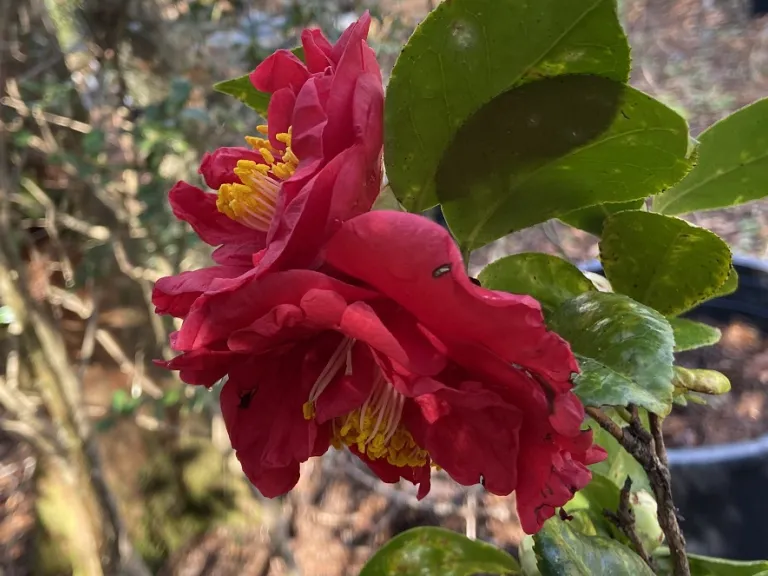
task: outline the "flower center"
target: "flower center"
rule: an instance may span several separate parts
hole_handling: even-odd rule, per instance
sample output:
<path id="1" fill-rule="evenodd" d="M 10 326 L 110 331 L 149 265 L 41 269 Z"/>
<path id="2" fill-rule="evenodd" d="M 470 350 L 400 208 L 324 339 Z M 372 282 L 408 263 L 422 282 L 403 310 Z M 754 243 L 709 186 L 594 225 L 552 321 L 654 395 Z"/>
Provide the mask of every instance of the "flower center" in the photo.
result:
<path id="1" fill-rule="evenodd" d="M 399 467 L 420 467 L 427 463 L 428 453 L 419 447 L 408 430 L 402 425 L 401 420 L 405 398 L 380 374 L 369 397 L 361 408 L 355 410 L 346 416 L 334 420 L 332 442 L 335 448 L 340 449 L 344 446 L 355 446 L 359 452 L 372 460 L 385 458 L 390 464 Z"/>
<path id="2" fill-rule="evenodd" d="M 241 183 L 224 184 L 218 189 L 217 209 L 230 218 L 259 231 L 268 231 L 275 212 L 281 181 L 290 178 L 294 173 L 299 162 L 291 148 L 291 128 L 288 132 L 277 134 L 275 138 L 286 147 L 282 151 L 272 146 L 268 139 L 248 136 L 246 140 L 250 146 L 261 154 L 265 163 L 258 163 L 251 160 L 239 160 L 234 171 Z M 262 125 L 256 128 L 261 134 L 268 135 L 268 126 Z"/>
<path id="3" fill-rule="evenodd" d="M 421 467 L 427 462 L 428 453 L 417 445 L 409 431 L 403 426 L 401 420 L 405 398 L 378 372 L 372 391 L 363 405 L 345 416 L 334 419 L 332 444 L 337 449 L 341 449 L 345 446 L 355 446 L 359 452 L 372 460 L 385 458 L 390 464 L 400 467 Z M 346 375 L 351 375 L 352 368 L 351 355 L 354 340 L 345 338 L 336 349 L 310 391 L 309 400 L 302 406 L 305 419 L 310 420 L 315 417 L 315 402 L 344 366 Z"/>

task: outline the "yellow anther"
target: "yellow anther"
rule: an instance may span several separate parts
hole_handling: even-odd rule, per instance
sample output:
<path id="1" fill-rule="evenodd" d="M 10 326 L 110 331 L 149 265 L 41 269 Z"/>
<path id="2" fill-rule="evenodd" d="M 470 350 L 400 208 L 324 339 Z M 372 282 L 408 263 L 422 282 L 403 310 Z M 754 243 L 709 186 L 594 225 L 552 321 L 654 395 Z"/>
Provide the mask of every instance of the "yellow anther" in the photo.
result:
<path id="1" fill-rule="evenodd" d="M 386 459 L 390 464 L 400 467 L 422 467 L 427 461 L 428 453 L 417 445 L 412 436 L 400 421 L 403 400 L 388 383 L 381 381 L 364 406 L 333 422 L 333 447 L 355 446 L 358 451 L 373 460 Z M 387 387 L 382 391 L 381 386 Z"/>
<path id="2" fill-rule="evenodd" d="M 260 148 L 258 151 L 262 156 L 267 164 L 271 165 L 275 164 L 275 158 L 271 152 L 266 148 Z"/>
<path id="3" fill-rule="evenodd" d="M 251 136 L 245 136 L 246 141 L 254 150 L 258 150 L 262 148 L 266 148 L 271 149 L 271 145 L 269 141 L 265 139 L 260 138 Z"/>
<path id="4" fill-rule="evenodd" d="M 252 148 L 260 153 L 265 162 L 259 163 L 249 160 L 238 160 L 234 173 L 241 183 L 225 184 L 219 190 L 217 204 L 218 210 L 231 218 L 257 230 L 268 231 L 275 209 L 280 188 L 280 181 L 292 177 L 300 161 L 290 148 L 292 128 L 288 128 L 288 132 L 277 134 L 276 139 L 287 146 L 284 151 L 277 149 L 265 138 L 246 136 L 245 140 Z M 256 130 L 261 134 L 267 135 L 269 130 L 267 125 L 259 125 Z"/>
<path id="5" fill-rule="evenodd" d="M 302 407 L 304 419 L 307 420 L 311 420 L 315 418 L 316 412 L 315 405 L 313 401 L 309 401 L 304 403 Z"/>

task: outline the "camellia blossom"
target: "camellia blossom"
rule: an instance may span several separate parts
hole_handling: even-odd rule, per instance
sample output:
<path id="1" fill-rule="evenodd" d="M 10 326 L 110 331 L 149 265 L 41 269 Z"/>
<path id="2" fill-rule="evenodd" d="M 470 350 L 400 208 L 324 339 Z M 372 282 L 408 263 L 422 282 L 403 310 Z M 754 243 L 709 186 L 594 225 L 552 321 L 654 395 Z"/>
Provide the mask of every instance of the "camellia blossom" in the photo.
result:
<path id="1" fill-rule="evenodd" d="M 311 266 L 320 245 L 345 221 L 370 209 L 380 190 L 382 174 L 383 89 L 380 68 L 366 40 L 371 20 L 366 12 L 333 46 L 318 30 L 305 30 L 302 35 L 305 63 L 288 50 L 279 50 L 260 64 L 249 76 L 255 88 L 272 94 L 268 110 L 268 125 L 258 126 L 259 137 L 246 137 L 249 147 L 225 147 L 205 156 L 199 169 L 214 194 L 181 181 L 170 191 L 170 202 L 175 215 L 190 224 L 204 242 L 218 247 L 212 255 L 218 266 L 161 279 L 155 288 L 155 302 L 159 309 L 178 316 L 199 295 L 241 283 L 270 271 Z M 164 308 L 163 301 L 176 303 L 174 310 Z M 178 309 L 181 299 L 186 304 Z"/>
<path id="2" fill-rule="evenodd" d="M 171 344 L 182 354 L 165 364 L 189 383 L 209 386 L 228 375 L 221 393 L 222 412 L 234 449 L 247 477 L 266 497 L 287 493 L 298 481 L 301 463 L 334 447 L 349 449 L 386 483 L 405 479 L 419 486 L 419 498 L 429 492 L 431 470 L 437 465 L 463 486 L 482 483 L 488 491 L 502 496 L 517 491 L 517 507 L 524 531 L 533 533 L 591 479 L 587 465 L 603 459 L 605 453 L 592 443 L 592 431 L 582 429 L 584 408 L 572 391 L 571 375 L 579 369 L 567 343 L 545 327 L 539 304 L 533 298 L 488 290 L 474 284 L 464 272 L 461 256 L 447 230 L 421 216 L 380 210 L 347 220 L 322 249 L 322 266 L 314 270 L 285 270 L 256 277 L 241 285 L 201 296 L 191 304 L 166 304 L 171 308 L 189 308 Z"/>

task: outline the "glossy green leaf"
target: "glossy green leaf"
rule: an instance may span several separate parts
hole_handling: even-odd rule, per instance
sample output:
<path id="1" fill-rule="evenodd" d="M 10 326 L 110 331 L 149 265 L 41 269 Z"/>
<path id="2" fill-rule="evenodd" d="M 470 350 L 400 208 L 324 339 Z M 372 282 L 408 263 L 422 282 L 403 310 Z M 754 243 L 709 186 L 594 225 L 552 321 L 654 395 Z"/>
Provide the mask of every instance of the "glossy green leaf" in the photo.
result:
<path id="1" fill-rule="evenodd" d="M 397 197 L 409 211 L 420 212 L 436 204 L 435 176 L 440 160 L 459 127 L 482 106 L 501 93 L 534 79 L 565 74 L 594 74 L 625 82 L 630 68 L 628 43 L 616 14 L 615 0 L 538 0 L 534 3 L 515 0 L 453 0 L 441 4 L 428 16 L 411 37 L 398 58 L 388 85 L 385 109 L 385 156 L 387 173 Z"/>
<path id="2" fill-rule="evenodd" d="M 371 210 L 384 210 L 403 211 L 402 207 L 392 192 L 391 187 L 387 186 L 380 192 L 373 205 Z"/>
<path id="3" fill-rule="evenodd" d="M 689 369 L 678 366 L 675 366 L 673 383 L 675 387 L 702 394 L 713 395 L 718 395 L 730 392 L 731 386 L 729 379 L 723 374 L 715 370 L 697 369 Z"/>
<path id="4" fill-rule="evenodd" d="M 600 245 L 600 254 L 605 273 L 615 291 L 620 292 L 669 316 L 677 315 L 714 296 L 727 280 L 732 262 L 729 246 L 714 233 L 676 218 L 648 212 L 634 211 L 615 214 L 606 220 Z"/>
<path id="5" fill-rule="evenodd" d="M 766 576 L 768 572 L 768 561 L 756 561 L 748 562 L 706 557 L 700 555 L 688 554 L 692 576 Z M 668 548 L 661 548 L 654 555 L 658 571 L 661 576 L 671 576 L 673 571 Z"/>
<path id="6" fill-rule="evenodd" d="M 721 339 L 721 332 L 718 328 L 699 322 L 683 318 L 672 318 L 668 320 L 674 331 L 675 344 L 674 352 L 682 352 L 716 344 Z"/>
<path id="7" fill-rule="evenodd" d="M 615 533 L 615 527 L 607 519 L 605 512 L 616 512 L 619 504 L 619 487 L 609 478 L 593 472 L 592 478 L 589 484 L 581 490 L 577 492 L 574 496 L 564 507 L 567 512 L 572 515 L 580 511 L 588 514 L 592 524 L 591 531 L 580 528 L 580 532 L 595 535 L 600 535 L 611 538 Z"/>
<path id="8" fill-rule="evenodd" d="M 479 573 L 505 575 L 522 573 L 516 560 L 504 551 L 482 542 L 471 540 L 460 534 L 440 528 L 430 527 L 420 527 L 403 532 L 388 542 L 372 557 L 361 571 L 359 576 L 388 576 L 392 575 L 413 576 L 468 576 Z"/>
<path id="9" fill-rule="evenodd" d="M 242 76 L 224 81 L 214 84 L 213 89 L 221 93 L 231 95 L 250 108 L 254 110 L 261 116 L 266 118 L 271 95 L 267 93 L 257 90 L 251 83 L 248 74 Z"/>
<path id="10" fill-rule="evenodd" d="M 606 574 L 623 574 L 637 576 L 653 576 L 653 573 L 640 557 L 619 542 L 598 536 L 588 536 L 575 532 L 568 523 L 556 517 L 547 521 L 541 531 L 534 536 L 534 548 L 538 561 L 538 568 L 543 576 L 592 576 Z"/>
<path id="11" fill-rule="evenodd" d="M 598 292 L 588 292 L 566 302 L 558 308 L 549 320 L 550 327 L 569 342 L 579 361 L 581 373 L 575 377 L 575 392 L 587 406 L 625 406 L 632 403 L 661 415 L 668 413 L 672 402 L 673 351 L 674 341 L 672 328 L 667 320 L 656 311 L 621 294 Z"/>
<path id="12" fill-rule="evenodd" d="M 596 290 L 593 285 L 580 270 L 570 263 L 558 257 L 542 253 L 521 253 L 502 258 L 485 267 L 478 278 L 484 287 L 516 294 L 527 294 L 538 300 L 546 310 L 552 311 L 565 301 L 585 292 Z"/>
<path id="13" fill-rule="evenodd" d="M 626 202 L 608 203 L 600 204 L 577 210 L 560 217 L 560 220 L 571 226 L 588 232 L 596 236 L 601 236 L 605 220 L 610 216 L 618 212 L 629 210 L 638 210 L 643 208 L 646 199 L 639 199 Z"/>
<path id="14" fill-rule="evenodd" d="M 681 179 L 691 167 L 686 156 L 688 130 L 684 119 L 661 103 L 626 85 L 599 76 L 567 75 L 536 81 L 502 94 L 489 102 L 462 125 L 442 159 L 437 174 L 437 191 L 449 227 L 462 245 L 474 249 L 514 231 L 597 204 L 637 200 L 662 191 Z"/>
<path id="15" fill-rule="evenodd" d="M 587 422 L 593 433 L 594 442 L 606 450 L 608 456 L 604 461 L 590 466 L 592 471 L 603 476 L 611 481 L 619 488 L 623 487 L 625 481 L 628 476 L 632 479 L 632 491 L 651 490 L 647 475 L 643 467 L 608 433 L 590 418 Z"/>
<path id="16" fill-rule="evenodd" d="M 715 124 L 700 135 L 699 140 L 697 165 L 684 180 L 668 191 L 654 200 L 653 210 L 667 214 L 681 214 L 699 210 L 706 210 L 738 205 L 768 196 L 768 99 L 762 99 L 738 111 Z"/>

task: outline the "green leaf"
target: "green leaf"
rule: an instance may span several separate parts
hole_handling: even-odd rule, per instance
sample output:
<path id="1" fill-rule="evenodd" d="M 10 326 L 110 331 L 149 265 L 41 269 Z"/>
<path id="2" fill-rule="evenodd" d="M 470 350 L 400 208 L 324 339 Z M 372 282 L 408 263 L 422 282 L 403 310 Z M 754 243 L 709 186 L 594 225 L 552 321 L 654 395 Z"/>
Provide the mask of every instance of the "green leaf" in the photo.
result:
<path id="1" fill-rule="evenodd" d="M 606 275 L 614 289 L 669 316 L 680 314 L 716 294 L 728 277 L 731 265 L 731 255 L 728 245 L 714 233 L 679 219 L 649 212 L 633 211 L 615 214 L 606 220 L 599 252 Z"/>
<path id="2" fill-rule="evenodd" d="M 583 533 L 612 537 L 617 533 L 616 528 L 606 518 L 605 511 L 616 512 L 619 504 L 619 487 L 609 478 L 593 472 L 592 479 L 588 485 L 576 493 L 572 499 L 564 507 L 567 513 L 575 516 L 578 511 L 587 514 L 591 523 L 591 529 L 582 528 L 578 530 Z"/>
<path id="3" fill-rule="evenodd" d="M 574 391 L 587 406 L 611 405 L 624 406 L 633 403 L 659 415 L 666 415 L 671 407 L 673 388 L 671 381 L 673 374 L 673 331 L 667 320 L 657 312 L 621 294 L 598 292 L 588 292 L 566 302 L 550 317 L 549 327 L 569 342 L 578 359 L 582 372 L 576 376 Z"/>
<path id="4" fill-rule="evenodd" d="M 598 76 L 570 75 L 536 81 L 502 94 L 492 100 L 462 125 L 442 159 L 437 174 L 437 191 L 447 221 L 462 246 L 474 249 L 514 231 L 597 204 L 637 200 L 660 192 L 680 180 L 691 167 L 686 157 L 688 128 L 684 119 L 658 101 L 624 84 Z"/>
<path id="5" fill-rule="evenodd" d="M 616 14 L 615 0 L 538 0 L 534 2 L 522 2 L 518 0 L 453 0 L 441 4 L 428 16 L 411 37 L 398 58 L 388 85 L 385 109 L 385 149 L 386 171 L 397 197 L 409 211 L 420 212 L 438 203 L 434 180 L 439 162 L 458 128 L 479 108 L 501 93 L 530 80 L 562 74 L 594 74 L 625 82 L 630 71 L 629 46 Z"/>
<path id="6" fill-rule="evenodd" d="M 646 199 L 631 200 L 627 202 L 605 203 L 580 209 L 560 217 L 560 220 L 571 226 L 588 232 L 596 236 L 601 236 L 605 220 L 610 216 L 618 212 L 629 210 L 638 210 L 643 208 Z"/>
<path id="7" fill-rule="evenodd" d="M 587 576 L 615 574 L 624 574 L 636 576 L 653 576 L 653 573 L 643 560 L 627 547 L 615 541 L 598 536 L 589 536 L 577 533 L 570 527 L 569 523 L 556 518 L 552 518 L 545 523 L 541 531 L 534 536 L 534 548 L 538 561 L 538 568 L 543 576 Z"/>
<path id="8" fill-rule="evenodd" d="M 593 431 L 594 442 L 606 450 L 608 456 L 605 461 L 589 466 L 592 471 L 609 479 L 619 488 L 623 487 L 625 481 L 628 476 L 632 479 L 632 491 L 651 490 L 649 481 L 646 473 L 642 466 L 607 432 L 600 427 L 597 423 L 590 419 L 586 421 Z"/>
<path id="9" fill-rule="evenodd" d="M 765 576 L 768 572 L 768 561 L 737 561 L 707 557 L 688 553 L 692 576 Z M 654 555 L 659 574 L 663 576 L 672 575 L 672 568 L 669 551 L 666 547 L 658 550 Z"/>
<path id="10" fill-rule="evenodd" d="M 525 576 L 542 576 L 538 569 L 536 556 L 534 550 L 534 543 L 533 536 L 529 535 L 526 535 L 521 542 L 518 548 L 518 553 L 522 570 L 522 574 Z"/>
<path id="11" fill-rule="evenodd" d="M 230 95 L 234 97 L 250 108 L 254 110 L 261 116 L 266 118 L 268 108 L 271 95 L 267 93 L 257 90 L 251 83 L 248 74 L 242 76 L 214 84 L 213 89 L 219 92 Z"/>
<path id="12" fill-rule="evenodd" d="M 681 214 L 699 210 L 706 210 L 738 205 L 768 196 L 768 113 L 768 99 L 763 99 L 745 107 L 715 124 L 700 135 L 699 140 L 697 165 L 682 182 L 654 200 L 653 210 L 666 214 Z"/>
<path id="13" fill-rule="evenodd" d="M 699 322 L 683 318 L 672 318 L 668 320 L 673 329 L 674 333 L 675 345 L 674 352 L 682 352 L 716 344 L 721 339 L 721 332 L 718 328 Z"/>
<path id="14" fill-rule="evenodd" d="M 520 567 L 513 557 L 501 550 L 482 542 L 471 540 L 455 532 L 435 527 L 419 527 L 404 532 L 396 536 L 375 553 L 362 570 L 359 576 L 387 576 L 391 575 L 414 576 L 468 576 L 479 573 L 488 573 L 501 575 L 520 574 Z"/>
<path id="15" fill-rule="evenodd" d="M 689 369 L 678 366 L 675 366 L 673 383 L 676 388 L 681 388 L 690 391 L 710 395 L 718 395 L 726 393 L 732 388 L 729 379 L 723 374 L 717 371 L 702 369 Z"/>
<path id="16" fill-rule="evenodd" d="M 732 263 L 730 268 L 728 277 L 724 283 L 716 292 L 711 298 L 714 298 L 726 296 L 735 293 L 739 286 L 739 278 L 738 273 Z"/>
<path id="17" fill-rule="evenodd" d="M 595 290 L 593 285 L 578 268 L 563 259 L 543 253 L 521 253 L 502 258 L 485 267 L 479 275 L 478 279 L 484 287 L 516 294 L 527 294 L 538 300 L 547 311 L 553 311 L 564 302 L 582 293 Z"/>

